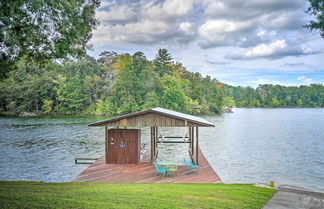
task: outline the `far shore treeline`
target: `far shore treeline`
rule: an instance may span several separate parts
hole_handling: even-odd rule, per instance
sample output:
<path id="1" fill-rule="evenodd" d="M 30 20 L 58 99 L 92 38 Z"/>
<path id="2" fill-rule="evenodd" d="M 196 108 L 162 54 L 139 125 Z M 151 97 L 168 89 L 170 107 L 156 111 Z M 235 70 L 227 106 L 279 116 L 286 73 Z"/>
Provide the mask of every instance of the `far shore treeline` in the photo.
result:
<path id="1" fill-rule="evenodd" d="M 249 87 L 236 87 L 224 84 L 208 76 L 203 77 L 200 73 L 189 72 L 181 63 L 173 61 L 172 57 L 166 49 L 160 49 L 153 60 L 148 60 L 142 52 L 120 54 L 106 51 L 101 53 L 97 60 L 87 55 L 82 58 L 57 61 L 50 61 L 40 64 L 29 62 L 22 58 L 17 64 L 16 69 L 10 72 L 9 77 L 0 82 L 0 114 L 5 115 L 17 115 L 22 112 L 34 112 L 42 114 L 64 114 L 117 115 L 134 112 L 158 106 L 177 111 L 193 114 L 204 114 L 221 113 L 224 106 L 253 107 L 324 107 L 324 86 L 320 84 L 312 84 L 308 86 L 290 87 L 275 85 L 261 85 L 256 89 Z"/>
<path id="2" fill-rule="evenodd" d="M 223 105 L 224 93 L 223 85 L 209 76 L 204 77 L 199 73 L 188 72 L 180 63 L 174 62 L 167 49 L 160 49 L 155 58 L 151 61 L 146 58 L 142 52 L 137 52 L 133 54 L 118 54 L 114 52 L 102 52 L 97 60 L 89 56 L 85 56 L 80 59 L 66 60 L 59 62 L 50 62 L 43 64 L 32 63 L 22 59 L 18 62 L 16 70 L 11 71 L 8 78 L 0 82 L 0 109 L 2 114 L 18 114 L 25 111 L 49 114 L 85 114 L 108 115 L 118 115 L 142 110 L 158 106 L 173 110 L 192 114 L 209 113 L 220 113 Z"/>
<path id="3" fill-rule="evenodd" d="M 226 85 L 224 86 L 225 90 L 225 94 L 227 95 L 225 103 L 234 105 L 238 107 L 324 107 L 324 85 L 320 84 L 315 84 L 296 86 L 286 86 L 266 84 L 261 84 L 257 88 L 247 87 L 243 87 L 239 86 L 237 87 Z"/>

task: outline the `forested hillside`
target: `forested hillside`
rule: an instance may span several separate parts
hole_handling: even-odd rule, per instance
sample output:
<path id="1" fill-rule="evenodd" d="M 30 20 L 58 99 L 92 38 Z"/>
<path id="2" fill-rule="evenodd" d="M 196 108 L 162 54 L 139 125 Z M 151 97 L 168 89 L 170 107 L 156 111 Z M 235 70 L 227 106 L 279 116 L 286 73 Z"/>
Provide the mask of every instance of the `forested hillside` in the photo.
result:
<path id="1" fill-rule="evenodd" d="M 160 49 L 154 60 L 148 60 L 142 52 L 137 52 L 133 54 L 118 54 L 114 52 L 102 52 L 98 60 L 88 56 L 78 59 L 54 61 L 49 61 L 41 64 L 32 62 L 23 57 L 17 62 L 15 70 L 11 71 L 8 78 L 0 82 L 0 113 L 5 114 L 18 114 L 25 111 L 39 112 L 45 114 L 85 114 L 108 115 L 119 115 L 158 106 L 191 114 L 208 113 L 219 113 L 222 108 L 224 96 L 224 89 L 222 84 L 208 76 L 204 77 L 199 73 L 190 72 L 183 67 L 181 63 L 175 63 L 166 49 Z"/>
<path id="2" fill-rule="evenodd" d="M 166 49 L 160 49 L 153 60 L 148 60 L 142 52 L 137 52 L 133 54 L 120 54 L 106 51 L 100 54 L 98 59 L 88 56 L 78 59 L 68 59 L 57 61 L 48 61 L 44 63 L 34 63 L 25 58 L 20 59 L 15 66 L 15 70 L 11 71 L 7 79 L 0 81 L 0 114 L 18 114 L 22 112 L 37 112 L 43 114 L 73 114 L 118 115 L 146 109 L 158 106 L 173 110 L 191 114 L 218 113 L 222 111 L 223 106 L 252 107 L 324 107 L 324 86 L 320 84 L 312 84 L 308 86 L 285 86 L 265 84 L 256 88 L 248 87 L 236 87 L 224 84 L 208 76 L 204 77 L 199 73 L 194 73 L 185 69 L 182 64 L 174 61 Z"/>
<path id="3" fill-rule="evenodd" d="M 296 86 L 283 86 L 279 85 L 263 84 L 265 85 L 260 85 L 255 89 L 251 87 L 237 87 L 226 85 L 224 86 L 227 97 L 226 98 L 227 103 L 239 107 L 324 107 L 324 85 L 320 84 L 316 84 Z"/>

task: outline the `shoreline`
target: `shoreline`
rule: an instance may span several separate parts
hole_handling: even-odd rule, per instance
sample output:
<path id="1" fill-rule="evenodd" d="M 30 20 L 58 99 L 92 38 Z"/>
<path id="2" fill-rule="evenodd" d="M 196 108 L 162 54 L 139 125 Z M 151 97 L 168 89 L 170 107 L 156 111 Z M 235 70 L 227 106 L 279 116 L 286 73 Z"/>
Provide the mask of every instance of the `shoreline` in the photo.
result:
<path id="1" fill-rule="evenodd" d="M 19 116 L 19 114 L 10 112 L 0 112 L 0 117 L 19 117 L 23 118 L 38 117 L 70 117 L 68 116 L 75 117 L 103 117 L 107 118 L 119 116 L 117 115 L 99 115 L 82 113 L 68 114 L 60 114 L 62 113 L 56 114 L 47 114 L 40 112 L 27 112 L 37 114 L 37 116 Z M 234 110 L 235 109 L 323 109 L 324 107 L 237 107 L 235 106 L 231 108 Z M 224 111 L 226 112 L 218 113 L 213 113 L 207 114 L 209 113 L 201 114 L 197 114 L 197 116 L 202 115 L 210 116 L 217 115 L 221 115 L 225 113 L 231 113 Z"/>

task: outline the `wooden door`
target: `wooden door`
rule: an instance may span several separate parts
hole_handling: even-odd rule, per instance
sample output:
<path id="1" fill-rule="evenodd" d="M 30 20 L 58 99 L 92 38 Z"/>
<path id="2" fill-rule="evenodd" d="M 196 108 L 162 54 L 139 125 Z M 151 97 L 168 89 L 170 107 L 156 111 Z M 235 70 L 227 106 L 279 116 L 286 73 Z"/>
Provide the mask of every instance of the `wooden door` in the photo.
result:
<path id="1" fill-rule="evenodd" d="M 108 132 L 108 139 L 106 142 L 107 149 L 106 150 L 106 163 L 113 164 L 138 164 L 140 161 L 140 130 L 138 129 L 109 129 Z"/>

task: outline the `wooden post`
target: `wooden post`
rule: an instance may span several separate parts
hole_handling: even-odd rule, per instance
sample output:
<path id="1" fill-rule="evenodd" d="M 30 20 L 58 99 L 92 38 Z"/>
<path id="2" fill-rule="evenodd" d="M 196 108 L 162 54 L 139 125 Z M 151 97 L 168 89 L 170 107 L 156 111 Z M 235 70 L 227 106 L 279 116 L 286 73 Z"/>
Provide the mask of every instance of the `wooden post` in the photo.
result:
<path id="1" fill-rule="evenodd" d="M 153 163 L 156 159 L 157 142 L 158 132 L 158 128 L 156 127 L 151 127 L 151 163 Z"/>
<path id="2" fill-rule="evenodd" d="M 198 153 L 199 149 L 198 138 L 198 127 L 196 127 L 196 163 L 198 166 Z"/>
<path id="3" fill-rule="evenodd" d="M 153 127 L 151 127 L 151 164 L 153 164 L 154 160 L 153 162 L 154 149 L 153 151 L 154 143 L 154 134 L 155 128 Z"/>
<path id="4" fill-rule="evenodd" d="M 194 127 L 189 127 L 191 128 L 191 132 L 192 144 L 192 154 L 194 157 L 195 153 L 194 144 L 195 139 L 194 134 Z"/>
<path id="5" fill-rule="evenodd" d="M 154 161 L 156 161 L 157 155 L 157 146 L 158 132 L 158 127 L 155 127 L 155 131 L 154 144 Z"/>
<path id="6" fill-rule="evenodd" d="M 189 137 L 190 144 L 189 147 L 189 152 L 191 156 L 192 153 L 192 144 L 191 131 L 190 127 L 188 127 Z"/>
<path id="7" fill-rule="evenodd" d="M 108 148 L 109 141 L 108 140 L 108 128 L 109 127 L 105 126 L 105 163 L 107 164 Z"/>
<path id="8" fill-rule="evenodd" d="M 153 162 L 155 162 L 155 145 L 156 131 L 156 127 L 154 127 L 153 136 L 153 142 L 152 147 L 153 151 L 152 156 L 153 154 Z"/>

